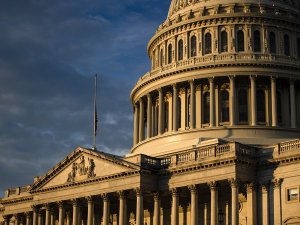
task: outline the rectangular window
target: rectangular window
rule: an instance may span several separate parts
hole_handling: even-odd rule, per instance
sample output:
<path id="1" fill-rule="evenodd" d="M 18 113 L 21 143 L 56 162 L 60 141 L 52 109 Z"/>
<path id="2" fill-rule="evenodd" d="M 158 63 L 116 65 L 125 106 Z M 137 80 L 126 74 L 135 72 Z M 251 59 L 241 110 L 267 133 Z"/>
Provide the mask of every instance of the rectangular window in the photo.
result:
<path id="1" fill-rule="evenodd" d="M 287 189 L 287 200 L 290 201 L 297 201 L 299 198 L 299 189 L 297 188 L 289 188 L 291 189 Z"/>
<path id="2" fill-rule="evenodd" d="M 298 58 L 300 58 L 300 38 L 297 38 L 297 50 Z"/>

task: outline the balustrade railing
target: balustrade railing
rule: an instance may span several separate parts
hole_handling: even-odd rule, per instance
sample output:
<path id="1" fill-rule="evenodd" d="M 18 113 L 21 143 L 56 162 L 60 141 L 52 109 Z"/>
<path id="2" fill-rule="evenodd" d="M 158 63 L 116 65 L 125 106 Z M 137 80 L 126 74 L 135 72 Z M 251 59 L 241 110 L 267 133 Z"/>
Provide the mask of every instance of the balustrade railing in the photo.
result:
<path id="1" fill-rule="evenodd" d="M 299 64 L 300 60 L 295 58 L 285 56 L 277 55 L 266 54 L 244 53 L 229 53 L 225 54 L 224 53 L 220 54 L 213 54 L 195 57 L 178 61 L 162 66 L 155 68 L 149 72 L 142 76 L 138 82 L 139 83 L 148 78 L 156 75 L 162 72 L 174 69 L 178 69 L 181 67 L 191 66 L 199 64 L 204 65 L 214 64 L 220 62 L 226 62 L 241 61 L 241 62 L 246 60 L 255 62 L 258 61 L 262 63 L 264 62 L 283 63 L 295 64 Z"/>
<path id="2" fill-rule="evenodd" d="M 189 162 L 193 162 L 203 160 L 210 158 L 220 157 L 227 154 L 231 153 L 235 156 L 240 155 L 254 157 L 256 156 L 256 148 L 244 145 L 237 143 L 227 143 L 227 144 L 198 147 L 194 147 L 179 153 L 162 158 L 156 158 L 144 155 L 144 159 L 142 160 L 144 165 L 154 166 L 159 168 L 168 166 L 172 164 L 177 164 Z"/>
<path id="3" fill-rule="evenodd" d="M 280 143 L 279 146 L 279 154 L 295 150 L 300 150 L 300 141 L 299 139 L 297 140 L 290 141 L 288 142 Z"/>

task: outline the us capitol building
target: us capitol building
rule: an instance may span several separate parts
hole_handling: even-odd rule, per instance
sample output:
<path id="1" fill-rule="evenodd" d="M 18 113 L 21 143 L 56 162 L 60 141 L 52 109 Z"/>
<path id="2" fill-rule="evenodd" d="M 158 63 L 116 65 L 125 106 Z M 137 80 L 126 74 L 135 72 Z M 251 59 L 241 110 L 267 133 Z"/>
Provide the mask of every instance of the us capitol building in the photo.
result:
<path id="1" fill-rule="evenodd" d="M 147 49 L 152 69 L 138 80 L 130 95 L 134 110 L 134 125 L 133 146 L 128 154 L 122 157 L 95 150 L 78 147 L 43 176 L 36 177 L 31 185 L 6 190 L 0 202 L 1 225 L 271 225 L 300 224 L 300 44 L 300 0 L 172 0 L 167 18 L 159 27 L 149 42 Z"/>

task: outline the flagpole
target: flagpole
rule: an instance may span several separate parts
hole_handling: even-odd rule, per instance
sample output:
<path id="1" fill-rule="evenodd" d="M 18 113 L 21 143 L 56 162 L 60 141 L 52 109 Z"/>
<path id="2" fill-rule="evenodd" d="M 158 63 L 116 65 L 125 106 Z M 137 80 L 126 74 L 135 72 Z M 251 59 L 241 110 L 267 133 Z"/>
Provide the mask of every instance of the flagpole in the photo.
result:
<path id="1" fill-rule="evenodd" d="M 93 133 L 93 148 L 91 149 L 96 150 L 96 142 L 97 128 L 97 124 L 98 120 L 97 115 L 97 106 L 96 102 L 97 96 L 97 74 L 95 74 L 94 81 L 94 118 L 93 122 L 94 120 Z"/>

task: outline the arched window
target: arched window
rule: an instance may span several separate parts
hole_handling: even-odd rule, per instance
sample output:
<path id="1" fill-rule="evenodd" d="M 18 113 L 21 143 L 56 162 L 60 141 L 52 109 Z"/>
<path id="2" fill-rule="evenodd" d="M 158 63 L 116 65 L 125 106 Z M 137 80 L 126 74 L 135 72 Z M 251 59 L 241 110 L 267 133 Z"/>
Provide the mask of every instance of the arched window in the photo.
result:
<path id="1" fill-rule="evenodd" d="M 186 123 L 188 127 L 191 127 L 190 123 L 191 113 L 191 108 L 190 95 L 188 95 L 187 100 L 187 119 Z"/>
<path id="2" fill-rule="evenodd" d="M 183 40 L 181 40 L 183 39 L 179 40 L 178 45 L 178 60 L 183 60 Z"/>
<path id="3" fill-rule="evenodd" d="M 203 97 L 204 98 L 203 101 L 204 99 L 203 108 L 203 123 L 209 123 L 210 121 L 210 93 L 208 92 L 206 92 Z"/>
<path id="4" fill-rule="evenodd" d="M 297 38 L 297 55 L 299 59 L 300 57 L 300 38 Z"/>
<path id="5" fill-rule="evenodd" d="M 266 115 L 265 98 L 265 92 L 262 90 L 257 90 L 256 96 L 257 98 L 257 121 L 263 123 L 267 122 L 266 121 Z"/>
<path id="6" fill-rule="evenodd" d="M 160 66 L 163 66 L 163 50 L 161 48 L 160 53 Z"/>
<path id="7" fill-rule="evenodd" d="M 221 52 L 227 52 L 228 50 L 228 36 L 226 31 L 222 31 L 221 34 L 221 44 L 220 48 Z"/>
<path id="8" fill-rule="evenodd" d="M 238 115 L 239 123 L 248 123 L 248 95 L 246 90 L 244 89 L 240 89 L 238 93 Z"/>
<path id="9" fill-rule="evenodd" d="M 227 90 L 223 90 L 220 92 L 221 108 L 221 122 L 229 122 L 229 94 Z"/>
<path id="10" fill-rule="evenodd" d="M 290 56 L 290 43 L 289 36 L 288 35 L 284 35 L 284 53 L 286 56 Z"/>
<path id="11" fill-rule="evenodd" d="M 255 32 L 254 30 L 254 37 L 253 41 L 254 39 L 253 48 L 254 52 L 260 52 L 261 50 L 261 42 L 260 31 L 256 30 Z"/>
<path id="12" fill-rule="evenodd" d="M 168 47 L 168 64 L 171 64 L 172 62 L 172 44 L 169 44 Z"/>
<path id="13" fill-rule="evenodd" d="M 205 36 L 205 54 L 211 54 L 212 52 L 212 38 L 210 33 L 206 33 Z"/>
<path id="14" fill-rule="evenodd" d="M 194 34 L 191 38 L 191 49 L 190 56 L 193 57 L 197 56 L 197 40 L 195 35 Z"/>
<path id="15" fill-rule="evenodd" d="M 240 52 L 245 50 L 244 37 L 244 32 L 241 30 L 240 29 L 237 33 L 237 51 Z"/>
<path id="16" fill-rule="evenodd" d="M 168 118 L 169 114 L 169 103 L 167 100 L 164 104 L 164 131 L 166 132 L 168 131 L 169 117 Z"/>
<path id="17" fill-rule="evenodd" d="M 270 32 L 269 35 L 269 45 L 270 53 L 274 53 L 275 55 L 276 51 L 276 37 L 274 32 Z"/>
<path id="18" fill-rule="evenodd" d="M 282 104 L 281 95 L 279 91 L 276 92 L 277 104 L 277 119 L 279 124 L 283 123 L 282 122 Z"/>

